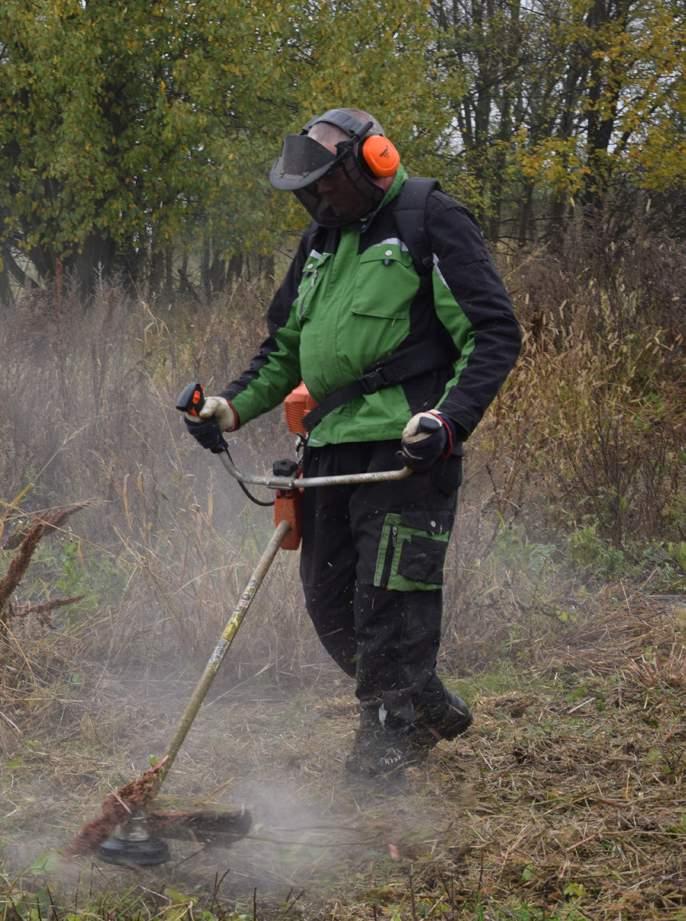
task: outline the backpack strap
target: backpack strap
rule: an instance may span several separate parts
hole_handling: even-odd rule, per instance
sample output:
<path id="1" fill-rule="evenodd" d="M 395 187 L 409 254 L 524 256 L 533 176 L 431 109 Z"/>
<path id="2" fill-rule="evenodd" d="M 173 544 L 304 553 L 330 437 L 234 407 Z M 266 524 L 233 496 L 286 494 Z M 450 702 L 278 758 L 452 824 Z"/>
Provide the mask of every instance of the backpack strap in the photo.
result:
<path id="1" fill-rule="evenodd" d="M 425 214 L 428 199 L 432 192 L 441 188 L 438 180 L 427 178 L 413 177 L 407 179 L 394 202 L 393 215 L 400 240 L 406 245 L 411 256 L 418 274 L 425 275 L 432 270 L 432 254 L 425 229 Z"/>
<path id="2" fill-rule="evenodd" d="M 448 365 L 455 359 L 454 348 L 441 340 L 433 340 L 426 342 L 421 342 L 406 348 L 397 350 L 381 361 L 366 369 L 362 377 L 332 392 L 304 417 L 303 424 L 308 434 L 330 412 L 358 397 L 371 394 Z"/>

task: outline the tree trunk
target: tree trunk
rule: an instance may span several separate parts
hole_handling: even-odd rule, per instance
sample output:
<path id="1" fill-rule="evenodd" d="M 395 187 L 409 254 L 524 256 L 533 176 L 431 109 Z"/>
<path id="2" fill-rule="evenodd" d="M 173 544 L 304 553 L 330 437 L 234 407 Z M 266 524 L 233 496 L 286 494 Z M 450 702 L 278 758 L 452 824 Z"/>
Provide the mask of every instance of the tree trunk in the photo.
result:
<path id="1" fill-rule="evenodd" d="M 534 187 L 533 182 L 527 182 L 525 188 L 524 194 L 520 203 L 518 221 L 518 242 L 521 247 L 525 247 L 530 240 L 530 228 L 533 222 L 533 197 Z"/>
<path id="2" fill-rule="evenodd" d="M 0 269 L 0 305 L 8 307 L 13 304 L 13 294 L 11 286 L 9 273 L 4 264 Z"/>
<path id="3" fill-rule="evenodd" d="M 228 271 L 228 275 L 231 280 L 236 280 L 241 277 L 243 273 L 244 264 L 243 253 L 235 253 L 230 256 Z"/>
<path id="4" fill-rule="evenodd" d="M 210 301 L 211 297 L 210 259 L 211 261 L 209 234 L 205 233 L 203 237 L 201 259 L 200 265 L 201 277 L 201 282 L 206 303 Z"/>
<path id="5" fill-rule="evenodd" d="M 87 237 L 79 253 L 63 260 L 64 270 L 67 275 L 71 274 L 75 277 L 80 295 L 87 297 L 93 293 L 100 282 L 111 277 L 115 263 L 116 245 L 110 237 L 105 237 L 98 233 L 93 233 Z M 50 268 L 50 276 L 54 275 L 55 260 Z"/>

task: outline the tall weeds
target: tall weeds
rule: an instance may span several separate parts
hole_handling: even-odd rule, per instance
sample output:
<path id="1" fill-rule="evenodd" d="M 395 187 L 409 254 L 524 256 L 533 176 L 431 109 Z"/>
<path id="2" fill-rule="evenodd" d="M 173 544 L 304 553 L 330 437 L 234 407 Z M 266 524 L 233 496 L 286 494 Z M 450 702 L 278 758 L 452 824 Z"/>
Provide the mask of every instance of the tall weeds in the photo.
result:
<path id="1" fill-rule="evenodd" d="M 37 556 L 33 573 L 18 590 L 38 603 L 48 584 L 58 582 L 64 594 L 86 596 L 72 611 L 57 618 L 60 635 L 70 637 L 83 665 L 99 662 L 116 669 L 162 670 L 180 677 L 197 675 L 197 662 L 207 655 L 272 528 L 269 512 L 249 506 L 221 466 L 186 436 L 173 399 L 184 384 L 195 377 L 214 390 L 239 373 L 263 335 L 261 320 L 270 293 L 267 285 L 240 285 L 217 303 L 173 308 L 127 297 L 118 288 L 101 286 L 88 306 L 64 295 L 58 307 L 47 290 L 23 294 L 4 319 L 5 339 L 0 375 L 1 420 L 0 491 L 9 534 L 24 513 L 88 499 L 91 505 L 49 551 Z M 541 620 L 558 630 L 560 613 L 575 588 L 565 557 L 568 536 L 586 527 L 618 549 L 637 541 L 684 541 L 684 386 L 680 296 L 686 279 L 674 245 L 638 238 L 633 249 L 615 253 L 609 276 L 591 270 L 588 240 L 556 261 L 543 252 L 504 266 L 525 331 L 524 353 L 505 389 L 468 446 L 467 474 L 446 589 L 446 654 L 463 667 L 476 667 L 541 636 Z M 229 685 L 265 670 L 274 682 L 312 680 L 326 660 L 306 622 L 297 575 L 297 554 L 282 553 L 262 590 L 221 679 Z M 264 470 L 273 459 L 293 452 L 278 410 L 240 432 L 233 444 L 239 467 Z M 18 655 L 39 629 L 28 621 L 17 626 L 3 655 Z"/>
<path id="2" fill-rule="evenodd" d="M 619 548 L 633 539 L 682 539 L 686 536 L 684 520 L 684 435 L 686 431 L 686 379 L 684 363 L 684 286 L 686 282 L 686 261 L 676 244 L 644 239 L 639 235 L 631 247 L 625 242 L 591 258 L 589 239 L 578 241 L 578 250 L 557 261 L 547 258 L 523 266 L 517 284 L 524 293 L 522 313 L 528 333 L 523 357 L 498 412 L 498 438 L 509 434 L 525 447 L 526 455 L 522 460 L 529 476 L 536 479 L 540 510 L 545 523 L 573 528 L 591 522 Z"/>

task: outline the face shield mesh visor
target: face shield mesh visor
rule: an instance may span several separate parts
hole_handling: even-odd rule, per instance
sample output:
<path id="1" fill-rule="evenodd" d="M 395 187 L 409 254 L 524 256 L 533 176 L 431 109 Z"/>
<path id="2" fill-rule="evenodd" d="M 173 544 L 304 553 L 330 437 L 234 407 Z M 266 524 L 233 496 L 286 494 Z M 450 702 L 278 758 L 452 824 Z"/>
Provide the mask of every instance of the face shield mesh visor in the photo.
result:
<path id="1" fill-rule="evenodd" d="M 325 227 L 341 227 L 361 219 L 374 210 L 381 202 L 385 193 L 360 168 L 350 140 L 338 143 L 336 155 L 306 135 L 289 135 L 285 140 L 281 156 L 274 165 L 270 173 L 270 181 L 275 188 L 292 191 L 316 221 Z"/>
<path id="2" fill-rule="evenodd" d="M 292 134 L 285 137 L 281 155 L 272 167 L 269 178 L 272 185 L 279 190 L 292 191 L 306 187 L 327 172 L 336 163 L 337 155 L 305 134 Z"/>

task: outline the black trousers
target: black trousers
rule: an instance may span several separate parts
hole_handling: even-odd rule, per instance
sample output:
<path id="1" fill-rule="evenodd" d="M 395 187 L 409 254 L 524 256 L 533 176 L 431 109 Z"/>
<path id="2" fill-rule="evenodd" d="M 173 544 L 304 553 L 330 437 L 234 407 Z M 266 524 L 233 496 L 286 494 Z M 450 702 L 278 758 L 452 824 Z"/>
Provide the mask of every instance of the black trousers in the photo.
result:
<path id="1" fill-rule="evenodd" d="M 383 707 L 387 727 L 401 729 L 415 721 L 417 709 L 440 707 L 446 693 L 435 669 L 441 630 L 443 567 L 447 545 L 454 522 L 457 494 L 461 479 L 461 457 L 454 456 L 440 462 L 428 472 L 400 481 L 351 487 L 338 485 L 303 491 L 303 536 L 300 568 L 307 608 L 322 644 L 344 672 L 356 679 L 356 692 L 363 710 Z M 305 449 L 304 476 L 309 477 L 401 468 L 397 441 L 338 445 Z"/>

